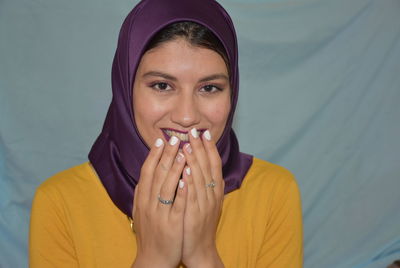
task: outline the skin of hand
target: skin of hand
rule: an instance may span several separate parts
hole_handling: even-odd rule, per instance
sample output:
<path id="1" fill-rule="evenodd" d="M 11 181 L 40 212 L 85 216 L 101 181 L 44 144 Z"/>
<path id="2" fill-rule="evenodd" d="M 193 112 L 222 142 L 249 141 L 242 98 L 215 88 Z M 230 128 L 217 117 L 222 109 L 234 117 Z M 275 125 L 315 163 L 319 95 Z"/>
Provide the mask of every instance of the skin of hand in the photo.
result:
<path id="1" fill-rule="evenodd" d="M 135 189 L 135 194 L 133 210 L 133 217 L 137 243 L 137 255 L 134 263 L 131 267 L 176 267 L 182 259 L 183 235 L 183 226 L 187 189 L 178 187 L 174 202 L 169 205 L 163 204 L 156 199 L 159 196 L 166 200 L 173 200 L 175 191 L 186 162 L 183 154 L 178 152 L 179 140 L 172 146 L 171 142 L 166 144 L 159 138 L 151 148 L 150 152 L 143 165 L 141 171 L 139 183 Z"/>
<path id="2" fill-rule="evenodd" d="M 231 107 L 231 93 L 228 67 L 222 57 L 215 51 L 199 46 L 194 46 L 186 40 L 181 38 L 177 38 L 166 42 L 151 49 L 144 54 L 137 69 L 134 81 L 132 99 L 135 121 L 138 130 L 148 147 L 160 136 L 164 138 L 166 152 L 172 132 L 190 136 L 187 132 L 195 126 L 201 130 L 208 129 L 216 141 L 221 136 L 225 128 Z M 198 204 L 207 205 L 207 210 L 201 210 L 202 218 L 195 214 L 195 204 L 186 209 L 187 199 L 184 203 L 184 215 L 174 216 L 182 221 L 171 227 L 170 217 L 166 216 L 163 218 L 151 209 L 150 203 L 158 203 L 157 198 L 159 193 L 163 199 L 168 199 L 170 192 L 160 192 L 149 190 L 153 188 L 163 191 L 164 187 L 153 186 L 168 180 L 175 190 L 179 177 L 167 175 L 168 179 L 159 178 L 155 174 L 147 176 L 146 183 L 141 183 L 144 177 L 140 177 L 139 184 L 136 188 L 140 192 L 134 222 L 138 235 L 138 253 L 135 265 L 149 258 L 155 262 L 158 258 L 166 260 L 169 255 L 171 249 L 162 249 L 163 246 L 181 250 L 180 261 L 184 261 L 188 267 L 204 263 L 203 267 L 219 267 L 214 260 L 219 260 L 215 245 L 215 233 L 220 211 L 217 200 L 213 203 L 206 203 L 204 199 L 196 199 Z M 192 187 L 185 185 L 183 189 L 178 189 L 178 198 L 181 191 L 187 198 L 189 189 L 196 196 L 195 180 L 205 180 L 201 175 L 203 171 L 187 176 L 188 183 L 192 182 Z M 157 161 L 164 158 L 164 152 L 148 160 L 153 164 L 146 164 L 146 174 L 151 173 L 153 169 L 164 168 L 166 174 L 170 168 L 163 164 L 159 165 Z M 212 163 L 214 157 L 220 162 L 218 153 L 215 148 L 209 161 L 206 154 L 200 155 L 192 158 L 202 165 L 193 165 L 193 171 L 204 167 L 204 163 Z M 199 238 L 197 227 L 202 227 L 202 232 L 206 229 L 206 240 L 196 246 Z M 213 189 L 207 188 L 207 191 L 223 192 L 223 181 Z M 211 180 L 211 170 L 207 168 L 204 172 L 207 180 Z M 168 265 L 175 264 L 178 257 L 174 250 L 173 261 L 168 260 Z M 185 156 L 185 164 L 180 163 L 181 172 L 179 176 L 186 176 L 183 171 L 183 166 L 188 164 Z M 202 142 L 193 144 L 194 148 L 203 147 Z M 175 230 L 182 225 L 182 234 Z M 202 183 L 201 191 L 205 191 L 205 183 Z M 214 180 L 219 180 L 223 175 L 218 175 Z M 144 267 L 159 267 L 155 264 Z M 191 224 L 185 224 L 185 217 Z M 160 213 L 166 213 L 162 210 L 156 211 Z M 150 250 L 153 246 L 158 250 Z M 161 204 L 161 209 L 167 206 Z M 210 204 L 214 204 L 215 211 Z M 138 197 L 135 193 L 135 202 Z M 218 167 L 219 173 L 222 167 Z M 194 262 L 201 259 L 199 263 Z"/>
<path id="3" fill-rule="evenodd" d="M 214 142 L 208 132 L 210 140 L 204 137 L 200 138 L 195 135 L 189 135 L 190 145 L 184 146 L 184 156 L 179 156 L 177 145 L 164 144 L 159 147 L 153 146 L 142 168 L 140 181 L 135 190 L 135 198 L 133 211 L 138 248 L 137 257 L 132 267 L 176 267 L 181 260 L 189 268 L 202 267 L 224 267 L 216 248 L 215 239 L 216 231 L 221 212 L 224 193 L 224 182 L 222 178 L 222 169 L 221 160 Z M 148 198 L 152 196 L 158 196 L 158 191 L 163 198 L 167 196 L 173 196 L 181 173 L 186 187 L 178 188 L 174 203 L 170 205 L 165 205 Z M 215 188 L 206 187 L 206 184 L 211 182 L 211 177 L 216 184 Z"/>
<path id="4" fill-rule="evenodd" d="M 222 163 L 214 141 L 213 141 L 209 132 L 204 134 L 200 137 L 192 134 L 197 132 L 191 131 L 189 138 L 190 142 L 184 146 L 184 152 L 187 164 L 183 173 L 183 178 L 188 192 L 187 197 L 184 219 L 184 227 L 182 261 L 186 266 L 191 268 L 200 267 L 224 267 L 216 249 L 216 231 L 221 213 L 224 195 L 224 182 L 222 172 Z M 206 187 L 213 179 L 215 183 L 215 188 Z M 187 172 L 189 167 L 191 172 Z"/>

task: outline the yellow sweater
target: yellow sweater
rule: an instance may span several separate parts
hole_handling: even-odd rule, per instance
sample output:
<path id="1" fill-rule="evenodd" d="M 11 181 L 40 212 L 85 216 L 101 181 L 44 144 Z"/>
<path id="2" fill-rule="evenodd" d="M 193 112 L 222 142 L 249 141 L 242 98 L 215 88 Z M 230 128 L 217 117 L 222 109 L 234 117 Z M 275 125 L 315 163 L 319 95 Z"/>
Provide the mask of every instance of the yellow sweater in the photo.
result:
<path id="1" fill-rule="evenodd" d="M 131 231 L 129 219 L 114 205 L 90 164 L 87 162 L 56 174 L 46 181 L 38 188 L 32 204 L 29 247 L 31 268 L 61 267 L 108 267 L 130 267 L 136 255 L 136 241 L 134 233 Z M 240 188 L 226 195 L 224 200 L 222 213 L 217 232 L 217 249 L 226 268 L 264 267 L 291 268 L 302 267 L 302 230 L 300 197 L 298 187 L 291 173 L 279 166 L 255 158 Z"/>

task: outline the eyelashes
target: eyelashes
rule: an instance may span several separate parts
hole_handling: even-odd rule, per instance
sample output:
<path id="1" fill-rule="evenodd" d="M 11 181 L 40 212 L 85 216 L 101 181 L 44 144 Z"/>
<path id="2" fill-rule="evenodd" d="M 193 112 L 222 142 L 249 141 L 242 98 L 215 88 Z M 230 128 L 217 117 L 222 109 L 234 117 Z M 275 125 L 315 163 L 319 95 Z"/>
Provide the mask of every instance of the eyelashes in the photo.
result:
<path id="1" fill-rule="evenodd" d="M 149 84 L 149 87 L 159 92 L 168 92 L 174 90 L 174 89 L 171 85 L 166 82 L 155 82 Z M 211 94 L 223 91 L 224 89 L 224 87 L 219 85 L 213 84 L 208 84 L 201 86 L 199 89 L 200 92 Z"/>
<path id="2" fill-rule="evenodd" d="M 209 84 L 204 86 L 200 89 L 202 89 L 205 91 L 203 92 L 212 93 L 218 91 L 222 91 L 223 89 L 221 87 L 211 84 Z"/>
<path id="3" fill-rule="evenodd" d="M 172 88 L 168 83 L 162 82 L 158 82 L 150 84 L 150 87 L 158 91 L 168 91 L 172 90 Z"/>

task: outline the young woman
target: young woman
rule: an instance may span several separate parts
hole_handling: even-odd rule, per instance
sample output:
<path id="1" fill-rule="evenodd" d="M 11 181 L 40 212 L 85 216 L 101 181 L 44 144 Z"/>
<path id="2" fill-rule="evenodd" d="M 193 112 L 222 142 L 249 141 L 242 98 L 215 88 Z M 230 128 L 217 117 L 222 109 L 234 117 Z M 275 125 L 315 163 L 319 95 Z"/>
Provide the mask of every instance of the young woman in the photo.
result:
<path id="1" fill-rule="evenodd" d="M 231 126 L 238 95 L 237 41 L 232 21 L 224 9 L 215 0 L 143 0 L 133 9 L 122 25 L 112 71 L 113 98 L 102 130 L 89 155 L 90 161 L 57 174 L 40 186 L 36 193 L 32 208 L 30 240 L 30 267 L 297 267 L 302 267 L 302 232 L 300 198 L 297 185 L 291 174 L 283 168 L 240 152 L 237 140 Z"/>

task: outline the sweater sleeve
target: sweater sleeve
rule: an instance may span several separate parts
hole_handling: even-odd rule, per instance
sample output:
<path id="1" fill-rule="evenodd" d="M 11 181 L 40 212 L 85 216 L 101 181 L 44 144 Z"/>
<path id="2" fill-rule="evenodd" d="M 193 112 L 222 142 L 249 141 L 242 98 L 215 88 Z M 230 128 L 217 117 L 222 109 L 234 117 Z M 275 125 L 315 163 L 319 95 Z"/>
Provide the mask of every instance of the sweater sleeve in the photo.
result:
<path id="1" fill-rule="evenodd" d="M 30 267 L 34 268 L 38 267 L 42 268 L 51 267 L 79 267 L 74 248 L 67 226 L 66 212 L 62 205 L 62 198 L 57 196 L 56 192 L 47 192 L 46 189 L 39 188 L 36 193 L 32 204 L 29 241 L 29 259 Z"/>
<path id="2" fill-rule="evenodd" d="M 260 251 L 258 255 L 256 267 L 260 268 L 271 267 L 284 267 L 301 268 L 303 261 L 303 253 L 302 242 L 303 238 L 302 229 L 302 218 L 300 193 L 296 181 L 290 173 L 286 180 L 278 185 L 273 197 L 270 211 L 271 215 L 270 220 L 267 225 L 263 243 Z"/>

